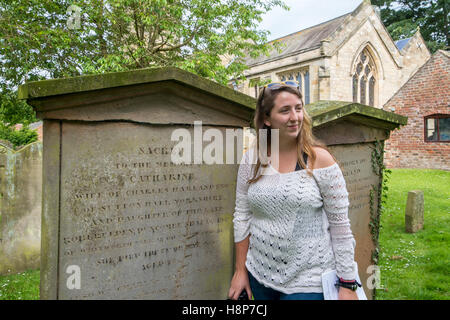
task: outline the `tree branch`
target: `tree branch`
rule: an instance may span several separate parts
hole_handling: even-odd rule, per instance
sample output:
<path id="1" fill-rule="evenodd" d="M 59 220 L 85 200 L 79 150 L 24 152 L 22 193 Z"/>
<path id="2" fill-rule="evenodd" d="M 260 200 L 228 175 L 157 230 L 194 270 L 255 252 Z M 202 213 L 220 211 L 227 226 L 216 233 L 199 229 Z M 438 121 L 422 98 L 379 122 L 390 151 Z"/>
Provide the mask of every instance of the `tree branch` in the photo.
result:
<path id="1" fill-rule="evenodd" d="M 192 32 L 191 36 L 185 41 L 182 43 L 174 46 L 168 47 L 161 47 L 157 48 L 157 51 L 169 51 L 177 49 L 182 47 L 190 43 L 195 36 L 198 31 L 199 27 L 200 26 L 196 26 Z"/>

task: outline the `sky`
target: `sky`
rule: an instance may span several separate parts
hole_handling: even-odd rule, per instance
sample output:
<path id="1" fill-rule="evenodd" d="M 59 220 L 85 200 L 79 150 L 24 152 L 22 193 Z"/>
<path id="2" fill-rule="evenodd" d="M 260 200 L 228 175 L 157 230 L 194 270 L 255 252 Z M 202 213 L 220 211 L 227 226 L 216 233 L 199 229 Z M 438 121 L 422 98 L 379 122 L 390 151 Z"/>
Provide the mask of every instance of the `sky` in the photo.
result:
<path id="1" fill-rule="evenodd" d="M 283 0 L 290 8 L 289 12 L 278 7 L 270 11 L 264 15 L 263 20 L 260 25 L 260 29 L 268 30 L 272 33 L 268 37 L 269 41 L 301 30 L 341 16 L 354 10 L 361 4 L 363 0 Z"/>

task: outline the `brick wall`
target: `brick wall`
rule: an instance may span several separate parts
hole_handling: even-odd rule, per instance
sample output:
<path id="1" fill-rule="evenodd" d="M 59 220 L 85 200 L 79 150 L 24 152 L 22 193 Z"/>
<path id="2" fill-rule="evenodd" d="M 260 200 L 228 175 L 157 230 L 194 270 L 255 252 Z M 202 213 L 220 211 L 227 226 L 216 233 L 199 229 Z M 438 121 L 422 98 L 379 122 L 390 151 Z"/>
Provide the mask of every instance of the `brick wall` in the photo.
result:
<path id="1" fill-rule="evenodd" d="M 424 117 L 433 114 L 450 114 L 450 77 L 449 73 L 450 67 L 450 58 L 448 52 L 437 51 L 417 72 L 383 107 L 386 111 L 392 111 L 395 107 L 395 113 L 408 117 L 408 124 L 403 127 L 392 132 L 390 139 L 385 142 L 385 165 L 389 168 L 428 168 L 450 170 L 450 142 L 425 142 L 424 129 Z"/>

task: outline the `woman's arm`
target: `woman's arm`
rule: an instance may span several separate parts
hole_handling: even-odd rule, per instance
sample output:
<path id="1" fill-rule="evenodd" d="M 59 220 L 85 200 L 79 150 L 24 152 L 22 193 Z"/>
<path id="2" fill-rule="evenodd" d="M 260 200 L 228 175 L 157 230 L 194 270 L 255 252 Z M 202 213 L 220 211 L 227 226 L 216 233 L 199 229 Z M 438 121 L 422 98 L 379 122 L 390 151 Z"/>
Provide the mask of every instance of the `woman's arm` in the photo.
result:
<path id="1" fill-rule="evenodd" d="M 350 222 L 348 218 L 348 209 L 349 203 L 345 180 L 339 167 L 332 167 L 335 163 L 333 158 L 326 150 L 319 148 L 315 149 L 317 157 L 314 169 L 322 169 L 313 172 L 322 194 L 324 208 L 329 224 L 333 251 L 336 259 L 336 267 L 337 275 L 345 280 L 352 280 L 356 279 L 356 269 L 354 259 L 354 255 L 355 241 L 350 226 Z M 357 299 L 356 292 L 346 288 L 339 288 L 339 300 L 350 299 Z"/>
<path id="2" fill-rule="evenodd" d="M 247 269 L 245 265 L 249 244 L 249 235 L 242 241 L 235 243 L 236 257 L 235 272 L 231 282 L 231 285 L 229 290 L 228 297 L 234 300 L 236 300 L 244 289 L 246 290 L 249 297 L 251 298 L 252 296 L 251 288 L 250 288 L 248 276 Z"/>
<path id="3" fill-rule="evenodd" d="M 249 240 L 250 224 L 252 216 L 248 202 L 247 194 L 249 186 L 247 182 L 250 176 L 252 167 L 249 158 L 250 149 L 244 156 L 239 167 L 237 179 L 236 192 L 236 203 L 233 222 L 234 226 L 235 253 L 236 257 L 235 262 L 235 272 L 231 282 L 230 289 L 228 295 L 229 298 L 236 300 L 239 296 L 242 290 L 246 289 L 248 295 L 251 297 L 251 291 L 249 283 L 247 270 L 245 265 L 249 244 Z"/>

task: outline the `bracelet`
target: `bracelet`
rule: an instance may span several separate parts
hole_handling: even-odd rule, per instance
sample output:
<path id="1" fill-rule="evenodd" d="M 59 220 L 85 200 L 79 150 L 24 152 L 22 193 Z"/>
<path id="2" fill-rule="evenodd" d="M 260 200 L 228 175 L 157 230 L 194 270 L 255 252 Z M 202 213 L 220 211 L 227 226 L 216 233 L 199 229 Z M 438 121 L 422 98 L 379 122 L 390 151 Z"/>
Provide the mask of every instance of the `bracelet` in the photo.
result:
<path id="1" fill-rule="evenodd" d="M 343 280 L 342 278 L 338 278 L 337 282 L 335 284 L 336 287 L 342 287 L 355 291 L 357 290 L 358 286 L 361 287 L 362 285 L 355 280 L 349 281 Z"/>

